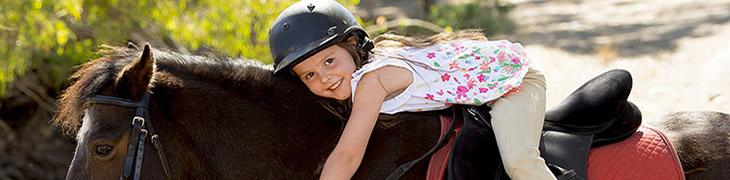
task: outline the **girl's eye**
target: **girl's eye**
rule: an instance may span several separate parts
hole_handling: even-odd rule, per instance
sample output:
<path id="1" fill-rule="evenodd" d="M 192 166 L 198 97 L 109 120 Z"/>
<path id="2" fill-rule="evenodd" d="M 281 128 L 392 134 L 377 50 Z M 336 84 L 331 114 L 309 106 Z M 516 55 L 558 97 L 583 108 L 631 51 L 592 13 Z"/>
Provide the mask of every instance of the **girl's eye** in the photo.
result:
<path id="1" fill-rule="evenodd" d="M 311 79 L 314 75 L 314 73 L 310 72 L 305 75 L 305 79 L 307 80 Z"/>
<path id="2" fill-rule="evenodd" d="M 332 58 L 328 58 L 330 59 L 327 59 L 324 61 L 325 65 L 328 65 L 333 63 L 333 59 Z"/>

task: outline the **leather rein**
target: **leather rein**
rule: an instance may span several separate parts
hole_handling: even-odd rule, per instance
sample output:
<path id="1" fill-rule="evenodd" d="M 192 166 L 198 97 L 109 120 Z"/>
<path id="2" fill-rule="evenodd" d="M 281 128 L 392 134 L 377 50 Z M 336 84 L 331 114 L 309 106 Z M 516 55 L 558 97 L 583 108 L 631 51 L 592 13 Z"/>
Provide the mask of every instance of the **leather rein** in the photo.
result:
<path id="1" fill-rule="evenodd" d="M 146 92 L 141 98 L 139 102 L 135 102 L 129 99 L 110 96 L 96 95 L 88 99 L 88 103 L 113 105 L 128 108 L 135 108 L 136 113 L 131 122 L 132 128 L 131 137 L 128 143 L 128 147 L 127 154 L 124 160 L 123 173 L 120 177 L 120 179 L 129 179 L 130 177 L 135 180 L 139 179 L 142 168 L 142 163 L 144 156 L 145 141 L 147 138 L 148 134 L 152 134 L 150 138 L 160 160 L 162 165 L 165 176 L 169 176 L 169 167 L 158 135 L 154 130 L 152 120 L 149 116 L 148 110 L 150 99 L 150 93 Z M 135 174 L 132 176 L 132 171 Z"/>

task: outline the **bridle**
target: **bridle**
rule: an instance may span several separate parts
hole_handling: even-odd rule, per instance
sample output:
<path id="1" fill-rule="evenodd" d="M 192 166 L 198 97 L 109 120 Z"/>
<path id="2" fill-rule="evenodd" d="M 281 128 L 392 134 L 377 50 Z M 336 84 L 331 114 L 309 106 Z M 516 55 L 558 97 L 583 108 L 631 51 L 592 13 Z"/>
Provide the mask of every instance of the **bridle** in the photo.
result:
<path id="1" fill-rule="evenodd" d="M 154 130 L 152 122 L 148 112 L 150 97 L 150 93 L 146 91 L 138 103 L 128 99 L 110 96 L 96 95 L 88 99 L 88 103 L 114 105 L 129 108 L 135 108 L 136 113 L 131 122 L 132 126 L 131 138 L 129 139 L 127 154 L 124 160 L 123 173 L 120 177 L 120 179 L 127 179 L 131 177 L 135 180 L 139 179 L 142 168 L 142 163 L 144 156 L 144 151 L 145 141 L 148 134 L 151 134 L 151 138 L 152 143 L 156 149 L 164 171 L 165 175 L 169 177 L 169 168 L 162 148 L 158 134 Z M 134 176 L 130 175 L 134 169 Z"/>

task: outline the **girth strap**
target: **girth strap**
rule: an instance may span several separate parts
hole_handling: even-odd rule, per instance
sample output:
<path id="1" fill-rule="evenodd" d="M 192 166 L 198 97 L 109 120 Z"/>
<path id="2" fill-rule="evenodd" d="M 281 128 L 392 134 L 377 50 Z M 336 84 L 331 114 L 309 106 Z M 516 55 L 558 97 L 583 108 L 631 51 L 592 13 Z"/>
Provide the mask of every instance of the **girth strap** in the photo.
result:
<path id="1" fill-rule="evenodd" d="M 440 139 L 438 141 L 432 148 L 423 155 L 416 159 L 406 163 L 400 166 L 385 179 L 387 180 L 395 180 L 399 179 L 414 165 L 427 157 L 431 155 L 446 144 L 454 132 L 456 125 L 460 119 L 458 118 L 454 118 L 450 124 L 447 133 Z M 456 113 L 460 110 L 455 109 L 458 107 L 460 108 L 462 106 L 453 106 L 453 115 L 452 117 L 456 117 Z"/>

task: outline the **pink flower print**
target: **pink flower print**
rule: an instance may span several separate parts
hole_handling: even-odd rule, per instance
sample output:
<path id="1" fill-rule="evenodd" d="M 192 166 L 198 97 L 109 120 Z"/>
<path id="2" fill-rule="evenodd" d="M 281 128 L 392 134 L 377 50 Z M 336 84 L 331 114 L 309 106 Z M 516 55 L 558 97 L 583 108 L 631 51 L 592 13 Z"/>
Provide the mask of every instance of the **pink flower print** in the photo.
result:
<path id="1" fill-rule="evenodd" d="M 427 58 L 432 59 L 435 57 L 435 53 L 433 52 L 431 52 L 427 54 Z"/>
<path id="2" fill-rule="evenodd" d="M 498 55 L 497 54 L 497 59 L 501 61 L 505 60 L 504 54 L 505 56 L 504 51 L 500 51 Z"/>
<path id="3" fill-rule="evenodd" d="M 485 71 L 489 69 L 489 64 L 486 62 L 482 62 L 480 65 L 480 70 Z"/>
<path id="4" fill-rule="evenodd" d="M 473 89 L 473 87 L 477 84 L 474 82 L 477 82 L 473 79 L 471 79 L 467 81 L 467 85 L 469 89 Z"/>
<path id="5" fill-rule="evenodd" d="M 488 92 L 489 89 L 487 88 L 480 87 L 479 90 L 480 93 L 484 93 Z"/>
<path id="6" fill-rule="evenodd" d="M 458 98 L 467 97 L 466 93 L 470 90 L 465 86 L 458 86 L 457 89 L 457 93 L 456 91 L 457 96 L 457 100 Z"/>
<path id="7" fill-rule="evenodd" d="M 512 57 L 512 62 L 515 64 L 520 64 L 520 58 L 515 56 Z"/>
<path id="8" fill-rule="evenodd" d="M 436 93 L 441 96 L 444 94 L 443 90 L 440 90 L 437 92 Z"/>
<path id="9" fill-rule="evenodd" d="M 485 81 L 485 77 L 487 77 L 483 74 L 479 74 L 481 75 L 477 76 L 477 78 L 479 81 L 480 82 L 484 82 Z"/>
<path id="10" fill-rule="evenodd" d="M 441 77 L 442 81 L 445 82 L 449 80 L 451 76 L 447 73 L 444 73 Z"/>
<path id="11" fill-rule="evenodd" d="M 450 64 L 449 62 L 450 70 L 453 69 L 458 69 L 459 67 L 457 62 L 456 61 L 452 61 Z"/>
<path id="12" fill-rule="evenodd" d="M 425 99 L 434 100 L 434 95 L 430 94 L 426 94 Z"/>
<path id="13" fill-rule="evenodd" d="M 481 60 L 481 56 L 477 56 L 473 59 L 477 60 Z"/>

